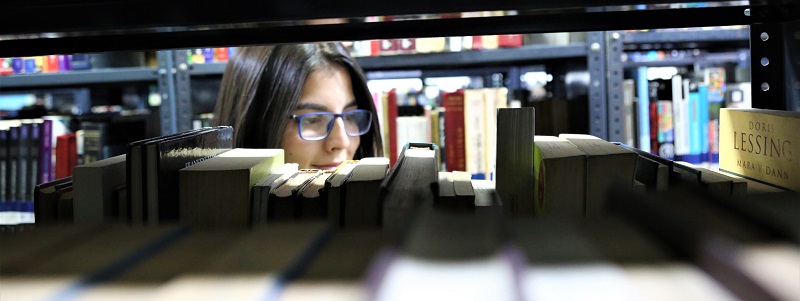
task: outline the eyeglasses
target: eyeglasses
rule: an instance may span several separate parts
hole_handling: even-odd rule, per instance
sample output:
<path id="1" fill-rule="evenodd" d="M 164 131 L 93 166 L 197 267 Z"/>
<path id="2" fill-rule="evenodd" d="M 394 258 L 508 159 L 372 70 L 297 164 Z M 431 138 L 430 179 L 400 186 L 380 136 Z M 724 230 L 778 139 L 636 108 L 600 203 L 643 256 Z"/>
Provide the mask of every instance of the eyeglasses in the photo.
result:
<path id="1" fill-rule="evenodd" d="M 325 139 L 330 133 L 333 127 L 334 122 L 337 117 L 341 117 L 344 123 L 344 127 L 345 131 L 348 136 L 359 136 L 365 134 L 370 130 L 372 119 L 372 112 L 365 110 L 351 110 L 339 114 L 328 112 L 317 112 L 298 115 L 291 115 L 290 117 L 298 122 L 298 131 L 301 138 L 308 141 L 315 141 Z"/>

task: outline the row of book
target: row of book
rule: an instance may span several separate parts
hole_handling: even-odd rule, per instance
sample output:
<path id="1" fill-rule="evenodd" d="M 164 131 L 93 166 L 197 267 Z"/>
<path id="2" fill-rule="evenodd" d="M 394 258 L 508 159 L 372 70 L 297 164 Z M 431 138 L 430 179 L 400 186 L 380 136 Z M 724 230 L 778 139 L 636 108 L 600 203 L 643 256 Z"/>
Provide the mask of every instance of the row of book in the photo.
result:
<path id="1" fill-rule="evenodd" d="M 33 195 L 34 187 L 38 184 L 48 182 L 63 176 L 77 164 L 77 157 L 74 151 L 75 141 L 74 135 L 64 134 L 64 125 L 56 118 L 41 119 L 9 120 L 0 121 L 0 217 L 0 224 L 5 225 L 20 223 L 34 223 L 33 204 Z M 56 150 L 61 147 L 61 151 Z"/>
<path id="2" fill-rule="evenodd" d="M 432 200 L 423 193 L 434 179 L 415 171 L 436 169 L 435 160 L 412 162 L 414 147 L 408 147 L 401 165 L 386 176 L 397 185 L 389 193 L 414 204 L 417 209 L 401 229 L 343 226 L 321 220 L 302 220 L 255 225 L 247 230 L 215 230 L 171 224 L 146 227 L 109 223 L 97 226 L 70 225 L 25 227 L 0 232 L 5 251 L 0 254 L 5 297 L 17 300 L 62 299 L 106 299 L 121 295 L 135 299 L 166 300 L 185 299 L 202 300 L 268 298 L 286 300 L 328 299 L 433 300 L 455 297 L 468 300 L 562 300 L 567 299 L 654 300 L 796 300 L 800 295 L 795 282 L 800 269 L 796 262 L 800 249 L 800 226 L 794 214 L 800 207 L 795 194 L 776 193 L 749 195 L 741 199 L 724 199 L 715 197 L 691 181 L 678 180 L 665 191 L 638 191 L 629 187 L 611 186 L 603 192 L 608 200 L 598 218 L 582 219 L 537 216 L 509 218 L 489 181 L 467 180 L 475 206 L 466 211 L 451 207 L 430 206 L 451 190 L 441 188 Z M 456 181 L 451 191 L 460 191 Z M 451 178 L 465 179 L 452 172 Z M 438 184 L 448 180 L 440 175 Z"/>
<path id="3" fill-rule="evenodd" d="M 442 92 L 439 107 L 406 102 L 394 89 L 376 96 L 376 106 L 381 114 L 379 120 L 383 133 L 386 154 L 393 164 L 406 143 L 413 142 L 433 143 L 439 147 L 442 170 L 453 171 L 466 171 L 473 175 L 473 179 L 490 179 L 494 176 L 496 119 L 496 109 L 507 107 L 507 88 L 484 88 L 482 89 L 461 89 L 451 92 Z"/>
<path id="4" fill-rule="evenodd" d="M 705 68 L 703 79 L 688 79 L 679 74 L 669 79 L 648 79 L 648 67 L 639 67 L 636 80 L 625 80 L 623 84 L 624 96 L 624 143 L 638 146 L 639 148 L 669 159 L 681 160 L 714 168 L 719 162 L 720 108 L 749 108 L 750 85 L 746 84 L 726 85 L 726 77 L 724 68 Z"/>
<path id="5" fill-rule="evenodd" d="M 68 55 L 55 55 L 24 57 L 0 58 L 0 76 L 4 75 L 19 74 L 48 73 L 61 72 L 73 70 L 87 70 L 92 68 L 89 54 L 70 54 Z"/>
<path id="6" fill-rule="evenodd" d="M 229 59 L 236 51 L 236 47 L 219 47 L 215 48 L 200 48 L 196 49 L 186 50 L 187 54 L 187 63 L 192 64 L 217 63 L 226 63 Z"/>

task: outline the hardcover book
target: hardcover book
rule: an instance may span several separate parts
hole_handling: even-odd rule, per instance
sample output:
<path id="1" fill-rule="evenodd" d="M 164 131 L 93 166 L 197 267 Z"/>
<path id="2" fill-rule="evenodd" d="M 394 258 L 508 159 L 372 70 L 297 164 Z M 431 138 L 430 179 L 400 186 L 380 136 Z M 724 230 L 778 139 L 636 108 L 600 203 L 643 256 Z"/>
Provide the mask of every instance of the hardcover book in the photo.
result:
<path id="1" fill-rule="evenodd" d="M 341 226 L 344 222 L 343 218 L 344 202 L 343 204 L 344 194 L 343 185 L 358 162 L 358 160 L 346 160 L 337 167 L 333 174 L 326 179 L 325 186 L 325 194 L 327 195 L 328 205 L 328 217 L 329 223 L 333 226 Z"/>
<path id="2" fill-rule="evenodd" d="M 720 113 L 720 170 L 729 172 L 777 186 L 789 190 L 800 192 L 800 161 L 797 157 L 800 151 L 800 112 L 781 111 L 758 109 L 722 109 Z"/>
<path id="3" fill-rule="evenodd" d="M 358 161 L 344 184 L 342 211 L 344 224 L 345 227 L 362 226 L 368 226 L 379 227 L 382 213 L 379 199 L 381 183 L 386 176 L 389 166 L 389 160 L 381 157 L 367 157 Z"/>
<path id="4" fill-rule="evenodd" d="M 253 207 L 252 224 L 259 224 L 266 223 L 267 217 L 267 206 L 270 194 L 273 190 L 283 184 L 292 176 L 298 172 L 299 163 L 284 163 L 284 165 L 264 179 L 256 184 L 253 188 L 252 195 Z"/>
<path id="5" fill-rule="evenodd" d="M 405 145 L 397 164 L 393 166 L 381 184 L 380 198 L 382 207 L 381 223 L 384 229 L 391 233 L 398 234 L 409 225 L 410 221 L 418 209 L 426 209 L 433 208 L 434 194 L 432 188 L 438 181 L 438 146 L 428 143 L 410 143 Z"/>
<path id="6" fill-rule="evenodd" d="M 442 98 L 442 105 L 445 110 L 445 149 L 447 154 L 446 161 L 446 166 L 448 171 L 467 171 L 466 152 L 465 116 L 464 112 L 465 100 L 465 95 L 463 90 L 459 90 L 451 93 L 443 93 Z"/>
<path id="7" fill-rule="evenodd" d="M 228 126 L 223 127 L 208 128 L 192 134 L 165 141 L 159 141 L 148 146 L 146 153 L 147 157 L 146 164 L 148 181 L 147 193 L 148 219 L 151 224 L 161 221 L 175 221 L 179 219 L 178 203 L 179 195 L 175 188 L 178 184 L 178 170 L 203 161 L 229 150 L 233 147 L 233 128 Z"/>
<path id="8" fill-rule="evenodd" d="M 534 199 L 532 186 L 535 182 L 534 173 L 534 161 L 535 109 L 527 107 L 525 108 L 505 108 L 498 109 L 497 124 L 497 158 L 497 171 L 496 190 L 506 210 L 513 215 L 534 215 Z"/>

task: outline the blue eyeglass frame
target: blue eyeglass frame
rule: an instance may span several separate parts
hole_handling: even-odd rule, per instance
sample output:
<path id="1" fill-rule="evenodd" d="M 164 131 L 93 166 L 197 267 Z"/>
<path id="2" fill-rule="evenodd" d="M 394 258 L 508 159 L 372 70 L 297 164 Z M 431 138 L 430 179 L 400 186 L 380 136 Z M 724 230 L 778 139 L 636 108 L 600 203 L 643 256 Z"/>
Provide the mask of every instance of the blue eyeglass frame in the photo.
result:
<path id="1" fill-rule="evenodd" d="M 348 115 L 353 114 L 359 112 L 363 112 L 367 113 L 368 118 L 367 129 L 363 133 L 353 134 L 347 133 L 346 129 L 345 131 L 346 135 L 353 137 L 363 135 L 367 133 L 371 128 L 373 114 L 369 110 L 358 109 L 354 110 L 351 110 L 340 113 L 322 112 L 315 112 L 297 115 L 290 115 L 289 118 L 298 121 L 298 134 L 301 139 L 308 141 L 317 141 L 325 139 L 330 135 L 334 123 L 337 118 L 343 118 L 344 115 Z M 333 117 L 327 126 L 327 130 L 325 135 L 319 138 L 315 139 L 306 139 L 302 134 L 302 123 L 299 121 L 303 118 L 307 116 L 313 116 L 316 115 L 329 115 Z"/>

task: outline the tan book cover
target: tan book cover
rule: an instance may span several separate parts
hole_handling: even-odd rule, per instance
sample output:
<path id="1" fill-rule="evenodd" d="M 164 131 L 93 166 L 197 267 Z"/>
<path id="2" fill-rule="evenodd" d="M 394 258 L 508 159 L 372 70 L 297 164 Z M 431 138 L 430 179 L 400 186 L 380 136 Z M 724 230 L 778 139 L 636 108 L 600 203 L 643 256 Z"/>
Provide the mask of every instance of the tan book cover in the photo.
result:
<path id="1" fill-rule="evenodd" d="M 791 190 L 800 192 L 800 134 L 800 112 L 794 112 L 759 109 L 721 109 L 720 114 L 720 159 L 719 168 L 722 170 Z"/>

